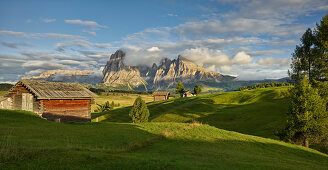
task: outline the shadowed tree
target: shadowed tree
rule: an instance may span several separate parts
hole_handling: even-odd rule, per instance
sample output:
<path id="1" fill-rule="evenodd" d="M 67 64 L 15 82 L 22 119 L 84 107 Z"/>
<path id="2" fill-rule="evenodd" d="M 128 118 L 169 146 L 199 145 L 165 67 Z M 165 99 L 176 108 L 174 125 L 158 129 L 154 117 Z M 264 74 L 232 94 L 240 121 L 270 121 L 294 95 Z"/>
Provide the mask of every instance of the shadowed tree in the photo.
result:
<path id="1" fill-rule="evenodd" d="M 149 111 L 145 102 L 140 96 L 138 96 L 135 101 L 133 105 L 133 107 L 130 111 L 129 115 L 134 123 L 148 122 L 149 114 L 150 116 Z"/>
<path id="2" fill-rule="evenodd" d="M 185 90 L 183 85 L 181 81 L 180 80 L 177 84 L 175 93 L 178 94 L 180 94 L 180 97 L 183 97 L 183 93 L 185 93 Z"/>
<path id="3" fill-rule="evenodd" d="M 111 110 L 111 109 L 114 107 L 110 105 L 109 101 L 107 101 L 103 104 L 97 104 L 98 107 L 93 111 L 98 112 L 102 112 Z"/>
<path id="4" fill-rule="evenodd" d="M 198 85 L 197 84 L 194 88 L 194 94 L 197 95 L 201 93 L 201 87 Z"/>

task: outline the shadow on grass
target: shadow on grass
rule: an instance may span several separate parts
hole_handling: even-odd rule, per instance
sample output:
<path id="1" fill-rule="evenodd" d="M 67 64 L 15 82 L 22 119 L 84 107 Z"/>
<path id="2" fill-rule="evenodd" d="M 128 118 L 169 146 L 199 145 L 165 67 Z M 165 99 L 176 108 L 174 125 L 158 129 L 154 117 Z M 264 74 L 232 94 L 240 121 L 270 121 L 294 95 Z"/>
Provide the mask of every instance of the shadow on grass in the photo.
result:
<path id="1" fill-rule="evenodd" d="M 273 133 L 284 126 L 286 118 L 286 114 L 288 107 L 287 91 L 285 89 L 281 90 L 274 90 L 262 89 L 259 91 L 253 90 L 240 92 L 222 93 L 186 98 L 173 99 L 159 102 L 152 102 L 147 104 L 150 111 L 150 116 L 149 120 L 153 122 L 189 122 L 196 120 L 219 128 L 252 135 L 276 139 L 278 138 Z M 101 121 L 116 122 L 129 122 L 131 121 L 128 115 L 131 108 L 130 107 L 116 109 L 105 113 L 98 114 L 102 116 L 97 120 Z"/>
<path id="2" fill-rule="evenodd" d="M 6 138 L 6 144 L 1 140 L 1 146 L 0 169 L 94 169 L 181 169 L 243 169 L 247 168 L 258 169 L 325 169 L 328 165 L 328 156 L 318 152 L 300 147 L 271 140 L 218 130 L 208 134 L 208 129 L 197 128 L 195 131 L 187 129 L 175 135 L 167 137 L 161 135 L 157 133 L 153 133 L 143 130 L 139 127 L 125 124 L 114 124 L 121 129 L 130 129 L 130 134 L 121 133 L 115 139 L 125 143 L 126 135 L 141 134 L 146 134 L 152 137 L 139 143 L 132 144 L 120 149 L 114 148 L 93 148 L 83 146 L 73 147 L 58 147 L 51 144 L 47 145 L 41 145 L 35 149 L 21 144 L 18 146 L 14 144 L 10 138 Z M 27 136 L 19 138 L 24 142 L 30 140 Z M 198 135 L 196 132 L 204 134 L 194 138 L 192 135 Z M 4 149 L 14 152 L 3 152 Z M 89 132 L 84 132 L 88 135 L 93 135 Z M 34 133 L 38 133 L 37 129 L 34 129 Z M 96 139 L 91 143 L 97 143 Z M 44 138 L 40 138 L 37 140 L 44 140 Z M 108 143 L 112 142 L 109 139 Z M 7 153 L 7 155 L 2 154 Z"/>

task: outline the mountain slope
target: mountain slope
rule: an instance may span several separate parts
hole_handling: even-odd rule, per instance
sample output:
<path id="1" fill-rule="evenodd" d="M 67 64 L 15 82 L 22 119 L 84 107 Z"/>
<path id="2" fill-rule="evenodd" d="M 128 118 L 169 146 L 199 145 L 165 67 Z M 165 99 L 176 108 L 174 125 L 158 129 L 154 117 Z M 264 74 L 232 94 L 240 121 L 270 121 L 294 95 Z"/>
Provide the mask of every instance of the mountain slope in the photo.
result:
<path id="1" fill-rule="evenodd" d="M 0 110 L 0 169 L 325 169 L 328 165 L 328 156 L 317 151 L 299 146 L 264 138 L 218 129 L 212 126 L 195 123 L 146 123 L 140 124 L 118 123 L 59 123 L 51 122 L 41 119 L 30 112 L 20 111 Z"/>
<path id="2" fill-rule="evenodd" d="M 234 77 L 222 75 L 216 72 L 210 72 L 181 56 L 176 59 L 172 60 L 166 58 L 162 60 L 161 64 L 158 66 L 154 63 L 152 67 L 142 66 L 128 66 L 124 64 L 124 60 L 126 57 L 124 51 L 119 50 L 112 54 L 103 71 L 104 76 L 103 80 L 106 85 L 117 87 L 120 86 L 137 87 L 142 85 L 146 88 L 155 89 L 164 89 L 169 88 L 179 81 L 181 81 L 185 84 L 195 83 L 201 81 L 214 82 L 218 82 L 230 80 L 234 79 Z"/>

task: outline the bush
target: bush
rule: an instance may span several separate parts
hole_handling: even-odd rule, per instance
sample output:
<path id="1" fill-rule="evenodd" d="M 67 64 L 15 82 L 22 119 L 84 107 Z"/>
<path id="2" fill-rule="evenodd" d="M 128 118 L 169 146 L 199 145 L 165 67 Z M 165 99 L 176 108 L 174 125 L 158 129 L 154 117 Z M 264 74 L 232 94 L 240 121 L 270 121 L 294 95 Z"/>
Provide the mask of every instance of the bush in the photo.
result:
<path id="1" fill-rule="evenodd" d="M 147 122 L 150 114 L 146 104 L 144 100 L 139 96 L 135 101 L 133 105 L 133 107 L 130 111 L 129 115 L 134 123 L 136 123 Z"/>

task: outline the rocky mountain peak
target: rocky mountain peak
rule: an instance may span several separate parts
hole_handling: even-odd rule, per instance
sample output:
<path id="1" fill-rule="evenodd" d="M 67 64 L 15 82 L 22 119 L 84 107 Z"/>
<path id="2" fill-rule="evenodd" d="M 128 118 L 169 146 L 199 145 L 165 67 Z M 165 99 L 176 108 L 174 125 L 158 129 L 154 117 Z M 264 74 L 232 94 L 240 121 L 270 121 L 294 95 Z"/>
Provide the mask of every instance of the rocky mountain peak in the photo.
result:
<path id="1" fill-rule="evenodd" d="M 121 59 L 125 58 L 125 53 L 121 50 L 117 50 L 115 53 L 110 56 L 110 59 Z"/>

